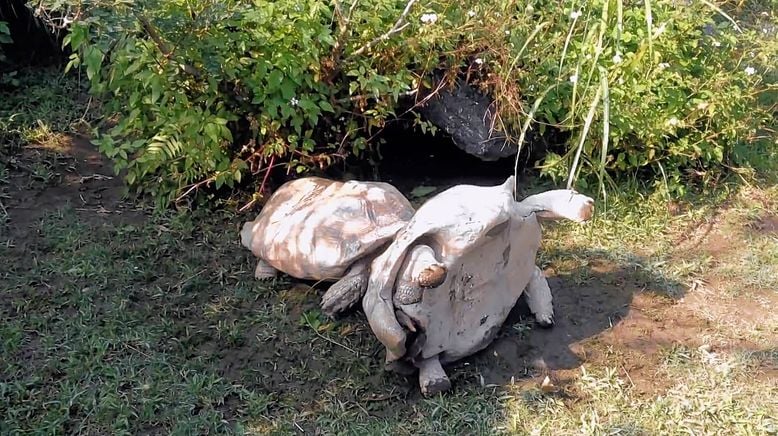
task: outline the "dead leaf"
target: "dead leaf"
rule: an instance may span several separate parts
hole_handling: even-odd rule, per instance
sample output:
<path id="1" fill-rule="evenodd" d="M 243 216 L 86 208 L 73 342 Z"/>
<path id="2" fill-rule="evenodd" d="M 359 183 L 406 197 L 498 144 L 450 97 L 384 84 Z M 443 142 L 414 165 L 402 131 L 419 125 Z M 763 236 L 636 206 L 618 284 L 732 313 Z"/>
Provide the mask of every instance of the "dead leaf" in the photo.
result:
<path id="1" fill-rule="evenodd" d="M 541 391 L 545 393 L 552 393 L 558 391 L 558 388 L 553 384 L 548 376 L 546 376 L 541 384 Z"/>
<path id="2" fill-rule="evenodd" d="M 355 331 L 357 329 L 353 326 L 354 325 L 348 324 L 341 327 L 339 334 L 343 337 L 347 336 Z"/>

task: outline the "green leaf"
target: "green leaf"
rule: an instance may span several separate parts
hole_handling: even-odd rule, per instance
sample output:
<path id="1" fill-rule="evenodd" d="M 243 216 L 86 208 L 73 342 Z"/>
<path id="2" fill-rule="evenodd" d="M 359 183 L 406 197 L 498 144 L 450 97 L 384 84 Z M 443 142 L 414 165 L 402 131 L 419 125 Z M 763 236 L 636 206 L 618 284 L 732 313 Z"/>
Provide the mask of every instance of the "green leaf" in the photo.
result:
<path id="1" fill-rule="evenodd" d="M 103 58 L 103 53 L 97 48 L 93 46 L 90 46 L 85 49 L 84 62 L 86 69 L 88 79 L 91 80 L 99 73 Z"/>
<path id="2" fill-rule="evenodd" d="M 284 79 L 280 87 L 282 96 L 285 100 L 291 100 L 295 96 L 295 92 L 296 84 L 292 81 L 288 79 Z"/>
<path id="3" fill-rule="evenodd" d="M 413 189 L 410 194 L 412 198 L 420 198 L 425 197 L 434 192 L 439 188 L 431 186 L 425 186 L 421 185 L 423 186 L 418 186 Z"/>
<path id="4" fill-rule="evenodd" d="M 324 100 L 323 100 L 319 102 L 319 106 L 323 111 L 330 112 L 335 112 L 335 111 L 331 104 L 328 102 Z"/>
<path id="5" fill-rule="evenodd" d="M 278 70 L 273 70 L 268 77 L 267 81 L 268 87 L 268 91 L 275 91 L 281 84 L 283 80 L 283 74 Z"/>

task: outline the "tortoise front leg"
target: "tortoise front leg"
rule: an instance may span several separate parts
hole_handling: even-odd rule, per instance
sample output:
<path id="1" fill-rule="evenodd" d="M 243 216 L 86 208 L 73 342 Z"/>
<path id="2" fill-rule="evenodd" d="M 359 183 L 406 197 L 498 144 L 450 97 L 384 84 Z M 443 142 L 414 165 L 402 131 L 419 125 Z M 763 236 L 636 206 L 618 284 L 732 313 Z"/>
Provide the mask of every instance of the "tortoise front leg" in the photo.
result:
<path id="1" fill-rule="evenodd" d="M 354 263 L 344 276 L 339 280 L 330 286 L 322 298 L 321 304 L 322 310 L 326 315 L 331 317 L 349 308 L 361 300 L 366 290 L 369 278 L 368 260 L 363 259 Z"/>
<path id="2" fill-rule="evenodd" d="M 450 389 L 451 383 L 442 367 L 438 355 L 422 360 L 416 363 L 419 370 L 419 382 L 422 394 L 426 396 L 430 396 Z"/>
<path id="3" fill-rule="evenodd" d="M 546 328 L 553 326 L 554 322 L 553 315 L 554 315 L 551 291 L 544 273 L 535 265 L 530 281 L 527 286 L 526 292 L 527 302 L 530 309 L 540 326 Z"/>
<path id="4" fill-rule="evenodd" d="M 414 304 L 421 301 L 424 288 L 434 288 L 440 286 L 445 281 L 447 274 L 447 270 L 445 266 L 438 261 L 432 248 L 426 245 L 417 245 L 411 251 L 407 257 L 401 269 L 400 277 L 397 283 L 393 299 L 395 304 L 402 305 Z"/>
<path id="5" fill-rule="evenodd" d="M 265 261 L 259 258 L 255 271 L 255 278 L 259 280 L 269 280 L 274 278 L 278 275 L 278 270 Z"/>

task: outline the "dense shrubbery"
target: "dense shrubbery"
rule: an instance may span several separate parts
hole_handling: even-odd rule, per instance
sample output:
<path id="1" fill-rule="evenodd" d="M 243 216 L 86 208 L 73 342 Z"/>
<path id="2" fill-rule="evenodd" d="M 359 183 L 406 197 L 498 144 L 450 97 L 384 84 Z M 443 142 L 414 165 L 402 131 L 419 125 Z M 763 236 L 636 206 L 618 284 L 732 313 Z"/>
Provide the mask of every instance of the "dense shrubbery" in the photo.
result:
<path id="1" fill-rule="evenodd" d="M 394 116 L 400 98 L 420 100 L 437 89 L 433 73 L 443 73 L 447 80 L 460 76 L 494 96 L 499 126 L 519 141 L 526 127 L 545 129 L 548 125 L 571 133 L 564 152 L 551 152 L 540 164 L 543 173 L 558 179 L 576 172 L 578 184 L 646 169 L 675 193 L 682 193 L 687 172 L 703 176 L 727 165 L 739 164 L 757 135 L 772 122 L 774 97 L 764 99 L 764 91 L 774 92 L 777 51 L 774 28 L 759 28 L 759 19 L 769 23 L 775 16 L 758 17 L 748 28 L 738 28 L 722 10 L 708 2 L 594 0 L 573 8 L 550 0 L 521 1 L 350 1 L 148 0 L 130 2 L 89 3 L 90 8 L 80 9 L 66 41 L 74 51 L 71 65 L 84 67 L 95 94 L 102 97 L 113 125 L 96 139 L 101 150 L 115 161 L 117 170 L 126 169 L 128 183 L 167 202 L 203 181 L 230 186 L 252 175 L 259 185 L 267 170 L 280 166 L 299 173 L 314 165 L 324 166 L 346 154 L 363 152 L 376 130 Z"/>

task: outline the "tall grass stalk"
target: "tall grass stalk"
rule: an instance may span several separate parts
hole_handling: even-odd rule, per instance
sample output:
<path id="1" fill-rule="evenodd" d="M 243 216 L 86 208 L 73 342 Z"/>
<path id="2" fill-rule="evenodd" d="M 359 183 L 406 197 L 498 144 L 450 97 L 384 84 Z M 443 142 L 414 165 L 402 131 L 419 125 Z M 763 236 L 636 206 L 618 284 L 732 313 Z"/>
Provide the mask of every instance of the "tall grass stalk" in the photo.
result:
<path id="1" fill-rule="evenodd" d="M 653 45 L 653 20 L 651 2 L 650 0 L 645 0 L 645 15 L 647 30 L 647 39 L 649 54 L 649 63 L 653 63 L 654 58 Z"/>
<path id="2" fill-rule="evenodd" d="M 546 96 L 552 89 L 556 88 L 557 84 L 554 84 L 545 89 L 535 101 L 531 109 L 524 120 L 518 141 L 518 145 L 516 154 L 514 172 L 514 180 L 515 184 L 514 191 L 514 197 L 518 202 L 518 174 L 519 160 L 523 146 L 525 137 L 535 114 Z"/>
<path id="3" fill-rule="evenodd" d="M 591 102 L 580 137 L 575 157 L 570 169 L 567 186 L 568 189 L 572 189 L 577 171 L 580 158 L 587 135 L 595 115 L 597 107 L 601 97 L 603 89 L 600 85 L 596 91 L 595 95 Z"/>
<path id="4" fill-rule="evenodd" d="M 701 0 L 701 2 L 715 11 L 733 24 L 734 28 L 740 33 L 743 33 L 743 31 L 732 17 L 726 13 L 720 8 L 714 4 L 706 0 Z"/>
<path id="5" fill-rule="evenodd" d="M 607 202 L 607 193 L 604 185 L 605 169 L 609 142 L 610 126 L 610 106 L 609 89 L 607 73 L 605 69 L 601 67 L 600 70 L 603 110 L 602 128 L 603 127 L 601 150 L 600 168 L 598 173 L 600 189 L 602 193 L 604 202 Z"/>

